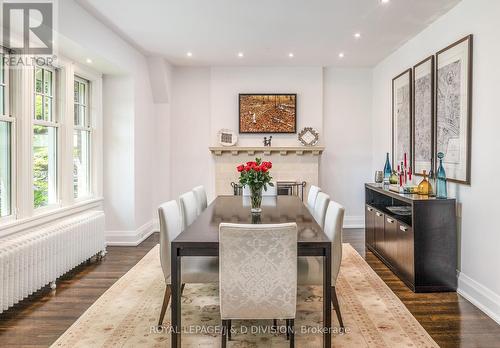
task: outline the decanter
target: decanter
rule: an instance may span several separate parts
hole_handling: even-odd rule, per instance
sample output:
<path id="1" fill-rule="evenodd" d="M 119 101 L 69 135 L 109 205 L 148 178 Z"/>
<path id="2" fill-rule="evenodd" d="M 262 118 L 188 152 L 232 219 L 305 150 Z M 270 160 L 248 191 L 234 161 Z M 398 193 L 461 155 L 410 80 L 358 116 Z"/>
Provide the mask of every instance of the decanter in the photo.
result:
<path id="1" fill-rule="evenodd" d="M 424 178 L 423 179 L 418 186 L 418 193 L 421 195 L 429 195 L 429 193 L 432 189 L 430 184 L 427 178 L 427 174 L 425 170 L 424 169 L 423 174 Z"/>
<path id="2" fill-rule="evenodd" d="M 436 197 L 439 198 L 447 198 L 447 183 L 446 174 L 442 163 L 444 156 L 443 152 L 439 152 L 437 156 L 438 156 L 439 160 L 439 167 L 437 173 L 436 193 Z"/>

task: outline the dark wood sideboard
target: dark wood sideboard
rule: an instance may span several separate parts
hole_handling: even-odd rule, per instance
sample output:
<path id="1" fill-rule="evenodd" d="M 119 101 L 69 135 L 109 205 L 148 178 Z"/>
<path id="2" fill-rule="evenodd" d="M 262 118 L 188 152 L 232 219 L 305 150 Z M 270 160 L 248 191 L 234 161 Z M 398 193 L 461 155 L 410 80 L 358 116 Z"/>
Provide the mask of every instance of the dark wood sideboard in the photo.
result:
<path id="1" fill-rule="evenodd" d="M 365 240 L 367 248 L 381 260 L 414 292 L 425 292 L 456 291 L 457 285 L 457 240 L 456 199 L 441 199 L 413 194 L 399 194 L 384 189 L 374 184 L 365 184 Z M 411 215 L 405 216 L 395 214 L 388 210 L 389 206 L 407 206 L 411 208 Z"/>

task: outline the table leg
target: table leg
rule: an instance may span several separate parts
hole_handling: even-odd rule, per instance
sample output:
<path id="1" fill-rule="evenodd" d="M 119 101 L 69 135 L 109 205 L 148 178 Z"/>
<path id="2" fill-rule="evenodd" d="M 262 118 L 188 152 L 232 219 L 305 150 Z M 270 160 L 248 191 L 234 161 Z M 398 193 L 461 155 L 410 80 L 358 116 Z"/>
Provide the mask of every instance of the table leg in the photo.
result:
<path id="1" fill-rule="evenodd" d="M 181 258 L 179 254 L 180 249 L 172 246 L 171 253 L 171 276 L 172 288 L 171 313 L 172 331 L 171 338 L 172 342 L 171 347 L 174 348 L 181 347 L 181 278 Z"/>
<path id="2" fill-rule="evenodd" d="M 330 247 L 325 248 L 325 252 L 323 260 L 324 264 L 324 270 L 323 274 L 324 278 L 323 284 L 324 284 L 323 292 L 324 306 L 323 310 L 324 330 L 324 348 L 331 348 L 331 330 L 332 326 L 331 319 L 331 303 L 332 299 L 331 294 L 331 266 L 332 262 L 331 257 L 331 245 Z"/>

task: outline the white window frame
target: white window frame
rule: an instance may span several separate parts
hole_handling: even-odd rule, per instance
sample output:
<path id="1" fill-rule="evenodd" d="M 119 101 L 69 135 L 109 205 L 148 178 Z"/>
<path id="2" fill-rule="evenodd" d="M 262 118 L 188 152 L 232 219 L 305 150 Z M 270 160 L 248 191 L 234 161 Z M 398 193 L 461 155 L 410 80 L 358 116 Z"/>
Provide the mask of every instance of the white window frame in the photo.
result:
<path id="1" fill-rule="evenodd" d="M 73 77 L 73 91 L 75 81 L 82 83 L 86 85 L 87 97 L 86 104 L 78 103 L 74 102 L 73 98 L 73 108 L 76 105 L 86 106 L 86 117 L 84 126 L 77 125 L 73 123 L 73 130 L 85 131 L 89 132 L 89 168 L 89 191 L 87 195 L 82 196 L 74 198 L 74 202 L 79 202 L 87 200 L 94 196 L 94 189 L 93 184 L 94 180 L 93 169 L 94 164 L 93 161 L 93 130 L 92 121 L 93 117 L 92 112 L 92 82 L 87 79 L 82 77 L 75 73 Z M 74 117 L 74 111 L 73 114 Z"/>
<path id="2" fill-rule="evenodd" d="M 10 94 L 9 103 L 10 118 L 8 120 L 13 126 L 11 130 L 13 154 L 11 158 L 12 168 L 11 208 L 15 214 L 0 219 L 0 237 L 32 228 L 85 211 L 103 209 L 103 131 L 102 108 L 102 74 L 59 55 L 54 69 L 56 73 L 53 80 L 57 84 L 54 91 L 54 103 L 53 108 L 57 125 L 57 180 L 58 204 L 38 208 L 34 210 L 33 185 L 33 125 L 44 123 L 34 119 L 35 92 L 33 67 L 10 68 L 10 89 L 17 92 Z M 91 134 L 90 147 L 90 181 L 92 196 L 75 199 L 73 184 L 73 145 L 74 123 L 74 75 L 88 80 L 90 84 L 89 99 L 89 109 Z"/>
<path id="3" fill-rule="evenodd" d="M 16 164 L 16 120 L 11 113 L 10 106 L 10 95 L 11 97 L 10 89 L 12 85 L 10 73 L 10 68 L 8 65 L 4 65 L 4 84 L 0 80 L 0 84 L 4 86 L 5 95 L 4 96 L 4 104 L 5 112 L 2 116 L 0 112 L 0 121 L 6 122 L 10 124 L 10 198 L 10 213 L 12 214 L 0 218 L 0 224 L 6 223 L 15 220 L 17 217 L 17 199 Z M 8 59 L 10 51 L 0 46 L 0 55 Z"/>
<path id="4" fill-rule="evenodd" d="M 51 100 L 52 120 L 50 121 L 35 119 L 35 105 L 36 103 L 35 96 L 38 95 L 46 96 L 44 89 L 44 75 L 43 73 L 42 93 L 36 93 L 36 87 L 35 68 L 33 68 L 33 87 L 31 92 L 33 97 L 32 122 L 32 137 L 34 133 L 34 126 L 38 126 L 53 127 L 56 132 L 56 141 L 55 186 L 55 202 L 49 203 L 47 205 L 36 208 L 34 205 L 34 199 L 32 202 L 35 216 L 48 211 L 56 209 L 61 207 L 61 149 L 63 145 L 62 140 L 59 114 L 61 109 L 59 101 L 62 99 L 59 94 L 62 89 L 60 86 L 60 71 L 55 67 L 43 66 L 36 68 L 41 68 L 52 72 L 52 93 Z M 31 150 L 31 157 L 33 163 L 34 154 L 32 145 Z M 44 99 L 42 96 L 42 111 L 45 106 L 44 103 Z M 31 167 L 31 177 L 33 178 L 34 171 Z"/>

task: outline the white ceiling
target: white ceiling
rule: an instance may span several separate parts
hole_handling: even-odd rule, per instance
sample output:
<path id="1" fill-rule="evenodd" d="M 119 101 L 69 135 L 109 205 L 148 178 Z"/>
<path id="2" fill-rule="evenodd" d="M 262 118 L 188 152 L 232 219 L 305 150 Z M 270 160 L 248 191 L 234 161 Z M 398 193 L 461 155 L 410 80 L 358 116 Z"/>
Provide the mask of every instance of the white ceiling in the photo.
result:
<path id="1" fill-rule="evenodd" d="M 216 66 L 239 65 L 308 65 L 352 67 L 371 67 L 380 61 L 457 4 L 461 0 L 392 0 L 387 4 L 381 4 L 379 0 L 148 0 L 134 1 L 112 0 L 78 0 L 80 4 L 136 47 L 149 55 L 159 55 L 176 65 L 209 65 Z M 354 39 L 354 32 L 361 32 L 362 38 Z M 238 58 L 238 52 L 244 52 L 244 58 Z M 340 52 L 346 53 L 342 60 L 338 56 Z M 290 51 L 295 55 L 291 60 L 288 56 Z M 186 52 L 192 52 L 192 57 L 188 58 Z"/>

